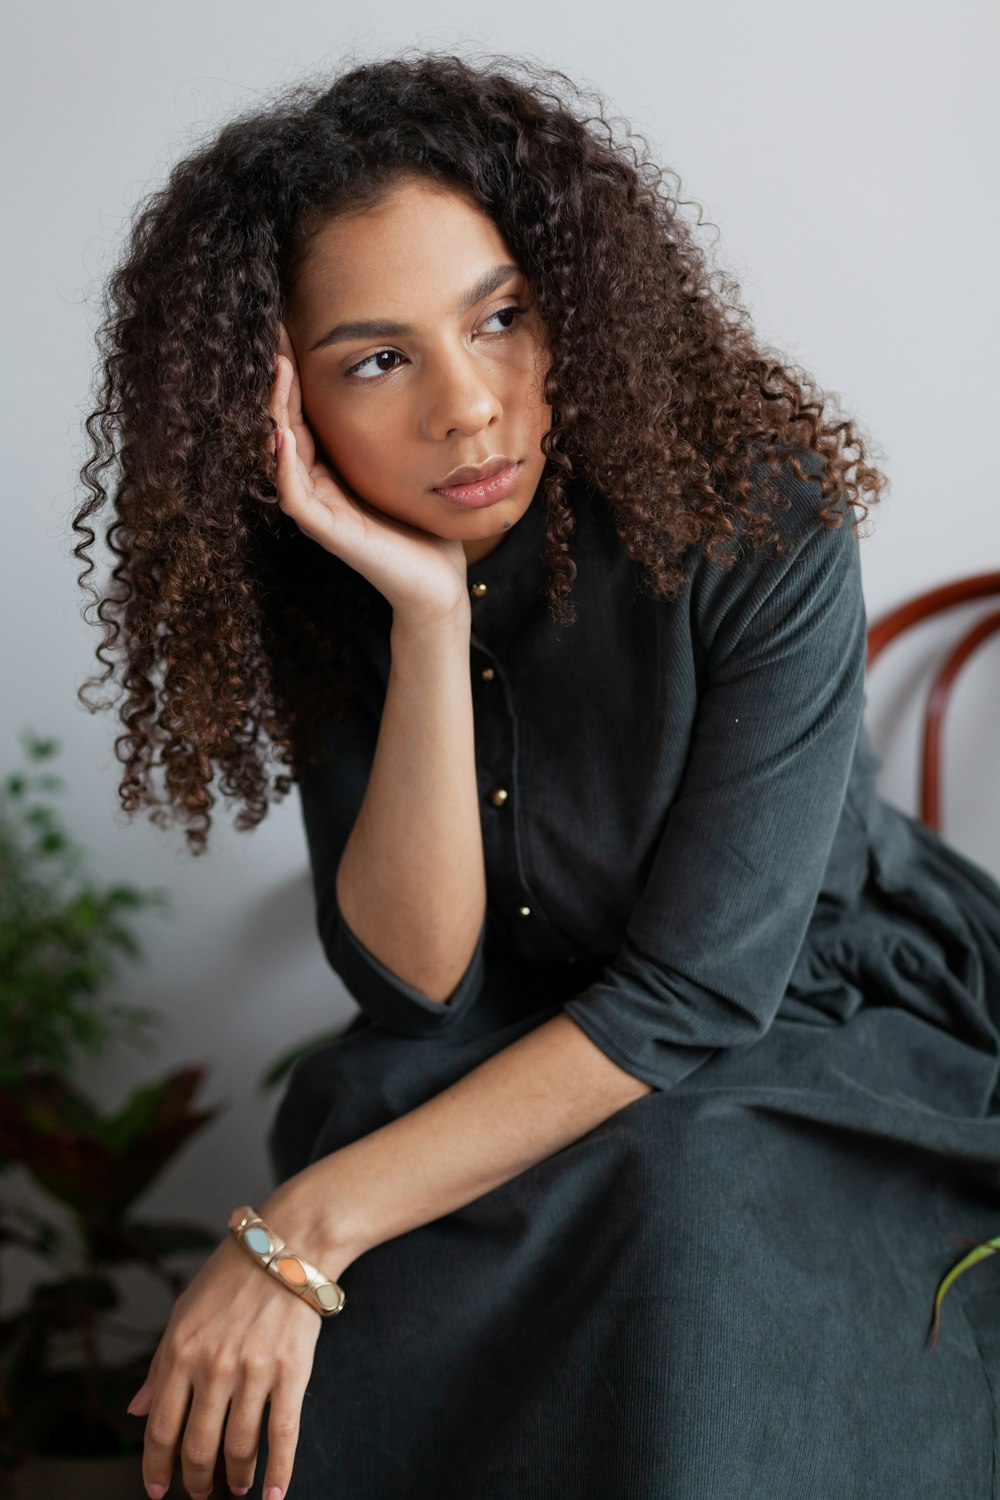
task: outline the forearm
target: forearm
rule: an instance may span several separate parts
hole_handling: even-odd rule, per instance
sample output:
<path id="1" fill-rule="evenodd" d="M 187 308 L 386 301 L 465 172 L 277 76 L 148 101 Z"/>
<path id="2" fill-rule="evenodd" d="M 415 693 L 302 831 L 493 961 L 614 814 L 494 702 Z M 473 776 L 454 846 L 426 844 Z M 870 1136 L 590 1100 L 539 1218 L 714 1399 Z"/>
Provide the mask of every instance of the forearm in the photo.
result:
<path id="1" fill-rule="evenodd" d="M 454 1211 L 494 1189 L 581 1137 L 623 1107 L 651 1091 L 651 1086 L 622 1069 L 597 1047 L 568 1014 L 561 1011 L 407 1114 L 314 1163 L 279 1186 L 258 1210 L 293 1247 L 324 1269 L 324 1256 L 334 1277 L 368 1249 Z"/>
<path id="2" fill-rule="evenodd" d="M 430 625 L 395 617 L 391 633 L 391 665 L 377 743 L 366 791 L 337 872 L 336 893 L 343 919 L 359 939 L 387 968 L 431 999 L 446 1002 L 471 959 L 485 913 L 486 888 L 475 757 L 473 709 L 469 665 L 469 611 L 467 599 L 453 614 Z"/>

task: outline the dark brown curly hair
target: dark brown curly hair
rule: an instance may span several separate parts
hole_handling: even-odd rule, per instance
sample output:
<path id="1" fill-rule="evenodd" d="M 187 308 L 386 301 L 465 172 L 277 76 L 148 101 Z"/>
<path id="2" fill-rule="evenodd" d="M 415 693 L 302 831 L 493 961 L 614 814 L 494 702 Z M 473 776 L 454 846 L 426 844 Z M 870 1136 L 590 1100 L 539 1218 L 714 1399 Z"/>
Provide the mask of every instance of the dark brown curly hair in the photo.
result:
<path id="1" fill-rule="evenodd" d="M 154 823 L 183 819 L 192 853 L 205 849 L 216 772 L 222 796 L 242 803 L 235 826 L 254 828 L 317 750 L 319 726 L 342 709 L 350 684 L 350 655 L 338 605 L 359 575 L 304 536 L 276 506 L 267 409 L 282 311 L 312 234 L 333 216 L 377 203 L 405 173 L 464 190 L 492 217 L 531 283 L 552 355 L 543 393 L 556 418 L 543 438 L 549 606 L 559 621 L 571 620 L 573 513 L 569 480 L 578 475 L 610 497 L 622 543 L 653 589 L 670 599 L 684 581 L 684 558 L 695 545 L 728 567 L 736 547 L 776 542 L 777 485 L 760 482 L 760 464 L 776 479 L 785 461 L 804 479 L 797 451 L 818 456 L 819 516 L 832 527 L 878 500 L 888 480 L 869 463 L 854 422 L 826 415 L 830 397 L 757 341 L 732 278 L 710 269 L 643 138 L 628 129 L 619 141 L 601 103 L 560 72 L 495 54 L 479 66 L 467 58 L 423 52 L 351 67 L 333 81 L 297 83 L 263 109 L 234 118 L 205 146 L 179 163 L 135 214 L 123 257 L 105 287 L 96 409 L 85 420 L 91 453 L 79 474 L 89 494 L 73 519 L 86 615 L 104 628 L 97 655 L 104 670 L 79 690 L 89 709 L 118 705 L 124 731 L 115 740 L 125 812 L 148 807 Z M 104 535 L 114 560 L 103 596 L 92 585 L 93 518 L 110 497 L 113 514 Z M 116 657 L 122 668 L 115 696 L 95 702 L 89 692 L 115 678 Z M 156 765 L 163 769 L 163 794 L 152 785 Z M 113 491 L 101 479 L 116 464 Z"/>

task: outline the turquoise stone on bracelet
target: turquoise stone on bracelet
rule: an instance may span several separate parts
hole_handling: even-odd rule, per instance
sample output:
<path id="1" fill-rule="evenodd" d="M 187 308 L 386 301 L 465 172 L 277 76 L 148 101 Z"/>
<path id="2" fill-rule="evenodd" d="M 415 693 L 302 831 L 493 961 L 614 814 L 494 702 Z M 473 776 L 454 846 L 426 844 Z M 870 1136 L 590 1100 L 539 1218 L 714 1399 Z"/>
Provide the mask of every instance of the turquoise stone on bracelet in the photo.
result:
<path id="1" fill-rule="evenodd" d="M 244 1236 L 245 1242 L 256 1254 L 268 1254 L 272 1248 L 269 1236 L 266 1231 L 257 1225 L 246 1230 Z"/>

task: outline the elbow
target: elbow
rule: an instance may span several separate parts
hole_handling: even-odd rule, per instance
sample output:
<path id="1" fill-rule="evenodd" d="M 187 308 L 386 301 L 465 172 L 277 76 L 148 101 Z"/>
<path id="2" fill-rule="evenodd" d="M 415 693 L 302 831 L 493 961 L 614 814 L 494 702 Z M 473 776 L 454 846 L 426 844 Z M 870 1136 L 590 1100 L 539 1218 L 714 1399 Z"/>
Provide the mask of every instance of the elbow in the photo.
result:
<path id="1" fill-rule="evenodd" d="M 426 992 L 390 969 L 367 947 L 344 920 L 335 900 L 320 902 L 317 914 L 320 939 L 327 960 L 347 991 L 363 1011 L 383 1029 L 408 1036 L 439 1035 L 458 1023 L 480 994 L 483 986 L 485 970 L 483 954 L 485 935 L 485 917 L 480 929 L 478 939 L 464 971 L 455 982 L 437 996 Z"/>
<path id="2" fill-rule="evenodd" d="M 463 922 L 464 942 L 455 930 L 436 933 L 434 923 L 411 911 L 400 910 L 397 918 L 386 917 L 384 907 L 376 910 L 370 901 L 362 908 L 340 881 L 340 867 L 335 880 L 325 893 L 318 914 L 321 939 L 329 961 L 338 973 L 345 945 L 353 954 L 362 950 L 398 981 L 436 1005 L 448 1006 L 460 991 L 482 939 L 486 915 L 485 896 L 479 914 L 473 914 Z M 469 930 L 470 919 L 475 921 L 475 929 Z"/>

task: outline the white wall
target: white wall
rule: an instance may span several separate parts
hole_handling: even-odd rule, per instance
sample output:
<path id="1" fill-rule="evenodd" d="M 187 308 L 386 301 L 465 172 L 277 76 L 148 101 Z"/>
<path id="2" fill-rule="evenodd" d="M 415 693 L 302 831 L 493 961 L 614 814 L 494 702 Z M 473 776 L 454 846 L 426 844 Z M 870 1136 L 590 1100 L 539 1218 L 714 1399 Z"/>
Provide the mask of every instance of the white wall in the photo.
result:
<path id="1" fill-rule="evenodd" d="M 118 818 L 111 717 L 89 717 L 75 702 L 99 635 L 81 620 L 67 521 L 77 503 L 99 286 L 113 260 L 130 211 L 188 145 L 226 116 L 307 70 L 387 54 L 404 45 L 525 54 L 597 87 L 681 176 L 683 191 L 721 231 L 716 260 L 739 278 L 760 332 L 840 397 L 872 438 L 894 485 L 863 553 L 870 615 L 925 587 L 1000 564 L 1000 501 L 990 451 L 997 411 L 997 10 L 988 4 L 852 0 L 820 7 L 787 0 L 641 4 L 559 10 L 511 0 L 499 25 L 491 7 L 446 2 L 414 22 L 412 5 L 386 0 L 367 26 L 343 23 L 344 7 L 292 0 L 279 9 L 260 0 L 174 0 L 169 7 L 101 0 L 80 8 L 43 1 L 7 16 L 2 57 L 5 288 L 3 698 L 0 771 L 17 756 L 17 731 L 27 724 L 64 742 L 70 823 L 103 877 L 168 888 L 174 915 L 142 922 L 149 962 L 123 978 L 115 994 L 142 999 L 163 1016 L 155 1048 L 146 1056 L 125 1047 L 83 1070 L 82 1081 L 110 1104 L 137 1084 L 185 1061 L 210 1066 L 203 1099 L 227 1108 L 160 1179 L 142 1206 L 148 1215 L 181 1216 L 219 1229 L 233 1202 L 258 1198 L 270 1187 L 263 1140 L 277 1097 L 255 1092 L 257 1076 L 284 1046 L 346 1020 L 354 1009 L 318 951 L 297 803 L 291 798 L 252 836 L 218 825 L 207 857 L 189 859 L 179 835 Z M 1000 876 L 998 641 L 972 666 L 958 693 L 949 740 L 948 832 L 958 846 Z M 902 704 L 923 656 L 947 634 L 933 626 L 879 667 L 868 721 L 887 756 L 885 790 L 909 807 L 911 722 Z M 145 1301 L 151 1325 L 164 1308 Z"/>

